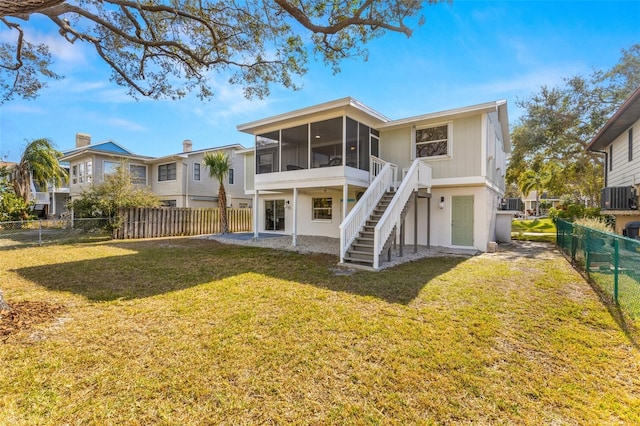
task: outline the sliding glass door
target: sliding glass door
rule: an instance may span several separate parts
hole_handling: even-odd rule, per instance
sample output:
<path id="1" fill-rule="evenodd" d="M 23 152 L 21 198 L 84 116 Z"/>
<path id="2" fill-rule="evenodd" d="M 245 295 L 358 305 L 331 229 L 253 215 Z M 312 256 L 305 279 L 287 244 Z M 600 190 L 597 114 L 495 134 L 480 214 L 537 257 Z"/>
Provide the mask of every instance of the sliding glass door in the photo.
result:
<path id="1" fill-rule="evenodd" d="M 285 231 L 285 204 L 284 200 L 265 200 L 265 231 Z"/>

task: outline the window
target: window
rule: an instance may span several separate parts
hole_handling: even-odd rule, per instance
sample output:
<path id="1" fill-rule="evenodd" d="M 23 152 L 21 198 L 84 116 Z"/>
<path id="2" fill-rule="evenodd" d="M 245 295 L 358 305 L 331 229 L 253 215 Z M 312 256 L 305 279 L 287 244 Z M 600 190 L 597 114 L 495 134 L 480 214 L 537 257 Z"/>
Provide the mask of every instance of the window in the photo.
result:
<path id="1" fill-rule="evenodd" d="M 415 136 L 416 134 L 416 157 L 437 157 L 449 155 L 449 125 L 447 124 L 437 126 L 419 129 L 416 129 Z"/>
<path id="2" fill-rule="evenodd" d="M 158 166 L 158 181 L 165 181 L 176 180 L 176 162 L 173 163 L 165 164 Z"/>
<path id="3" fill-rule="evenodd" d="M 633 128 L 630 128 L 628 132 L 628 161 L 632 161 L 633 159 Z"/>
<path id="4" fill-rule="evenodd" d="M 162 207 L 176 207 L 176 200 L 161 200 L 160 203 Z"/>
<path id="5" fill-rule="evenodd" d="M 313 220 L 332 220 L 332 198 L 312 198 L 313 210 Z"/>
<path id="6" fill-rule="evenodd" d="M 234 183 L 234 169 L 232 168 L 230 168 L 228 172 L 228 183 L 229 185 L 233 185 Z"/>
<path id="7" fill-rule="evenodd" d="M 200 173 L 201 167 L 200 163 L 194 163 L 193 166 L 193 180 L 195 181 L 199 181 L 201 180 Z"/>
<path id="8" fill-rule="evenodd" d="M 275 172 L 279 172 L 279 162 L 278 164 L 280 136 L 279 131 L 272 132 L 256 136 L 256 173 L 258 174 Z"/>
<path id="9" fill-rule="evenodd" d="M 84 184 L 85 172 L 85 163 L 80 163 L 79 166 L 78 171 L 78 183 L 82 184 L 83 182 Z"/>
<path id="10" fill-rule="evenodd" d="M 131 182 L 134 184 L 143 185 L 147 185 L 147 169 L 145 165 L 140 165 L 130 164 L 130 168 Z"/>
<path id="11" fill-rule="evenodd" d="M 73 166 L 72 167 L 72 171 L 71 176 L 72 174 L 72 182 L 73 184 L 77 184 L 78 182 L 78 167 L 79 166 L 75 165 Z"/>
<path id="12" fill-rule="evenodd" d="M 307 124 L 291 128 L 282 129 L 281 134 L 281 157 L 282 171 L 288 171 L 306 169 L 308 168 L 308 137 L 309 129 Z"/>
<path id="13" fill-rule="evenodd" d="M 609 171 L 612 171 L 613 167 L 613 145 L 610 145 L 609 148 Z"/>
<path id="14" fill-rule="evenodd" d="M 109 161 L 105 161 L 107 160 L 103 161 L 103 178 L 108 175 L 116 172 L 118 167 L 120 166 L 120 162 Z"/>
<path id="15" fill-rule="evenodd" d="M 311 141 L 310 140 L 312 168 L 322 167 L 339 166 L 343 164 L 342 157 L 343 135 L 343 117 L 337 118 L 311 123 L 310 127 Z"/>
<path id="16" fill-rule="evenodd" d="M 86 164 L 86 181 L 87 183 L 91 183 L 92 181 L 92 161 L 87 161 Z"/>

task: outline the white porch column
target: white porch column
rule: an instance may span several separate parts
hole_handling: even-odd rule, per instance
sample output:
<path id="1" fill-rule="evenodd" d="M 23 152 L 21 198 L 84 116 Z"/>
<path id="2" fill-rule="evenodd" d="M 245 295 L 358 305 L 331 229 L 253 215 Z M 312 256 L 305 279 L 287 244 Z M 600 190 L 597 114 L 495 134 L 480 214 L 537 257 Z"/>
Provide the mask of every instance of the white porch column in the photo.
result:
<path id="1" fill-rule="evenodd" d="M 298 207 L 298 189 L 294 187 L 293 192 L 293 215 L 292 226 L 293 224 L 292 231 L 292 246 L 297 246 L 297 229 Z"/>
<path id="2" fill-rule="evenodd" d="M 254 234 L 253 239 L 257 241 L 259 233 L 258 229 L 259 219 L 258 220 L 259 214 L 259 192 L 256 188 L 254 196 L 253 211 L 253 222 Z"/>
<path id="3" fill-rule="evenodd" d="M 348 213 L 348 184 L 345 183 L 343 187 L 343 197 L 342 216 L 341 221 L 344 221 Z"/>

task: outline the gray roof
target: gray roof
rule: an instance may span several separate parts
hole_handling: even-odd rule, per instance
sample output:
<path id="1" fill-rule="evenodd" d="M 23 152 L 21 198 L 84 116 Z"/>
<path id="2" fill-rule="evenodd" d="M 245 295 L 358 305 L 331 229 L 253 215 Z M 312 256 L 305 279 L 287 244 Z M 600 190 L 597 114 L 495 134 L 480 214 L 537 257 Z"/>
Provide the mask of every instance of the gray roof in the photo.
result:
<path id="1" fill-rule="evenodd" d="M 602 150 L 612 143 L 615 139 L 630 128 L 636 121 L 640 120 L 640 86 L 623 104 L 605 124 L 587 146 L 587 150 L 595 151 Z"/>

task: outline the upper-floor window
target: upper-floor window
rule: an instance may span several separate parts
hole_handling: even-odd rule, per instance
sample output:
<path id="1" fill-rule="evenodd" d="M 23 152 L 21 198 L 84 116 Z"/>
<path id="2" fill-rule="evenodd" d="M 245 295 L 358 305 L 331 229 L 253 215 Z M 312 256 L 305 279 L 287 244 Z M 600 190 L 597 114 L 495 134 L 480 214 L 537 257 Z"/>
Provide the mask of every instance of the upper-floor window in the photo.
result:
<path id="1" fill-rule="evenodd" d="M 628 161 L 632 161 L 633 159 L 633 128 L 630 128 L 628 132 Z"/>
<path id="2" fill-rule="evenodd" d="M 233 185 L 234 183 L 234 169 L 232 168 L 230 168 L 228 172 L 228 183 L 229 185 Z"/>
<path id="3" fill-rule="evenodd" d="M 201 164 L 199 163 L 194 163 L 193 166 L 193 180 L 196 181 L 200 181 L 201 179 Z"/>
<path id="4" fill-rule="evenodd" d="M 92 160 L 91 162 L 90 160 L 86 162 L 86 181 L 87 183 L 91 183 L 92 181 Z"/>
<path id="5" fill-rule="evenodd" d="M 609 171 L 612 171 L 613 169 L 613 145 L 610 145 L 609 148 Z"/>
<path id="6" fill-rule="evenodd" d="M 77 165 L 73 165 L 71 169 L 71 172 L 72 184 L 77 184 L 78 182 L 78 167 Z"/>
<path id="7" fill-rule="evenodd" d="M 85 164 L 86 163 L 82 162 L 78 165 L 78 183 L 82 184 L 83 182 L 84 184 L 85 176 Z"/>
<path id="8" fill-rule="evenodd" d="M 103 160 L 103 180 L 107 175 L 111 174 L 114 174 L 121 163 L 120 162 L 112 161 L 105 160 L 104 162 Z"/>
<path id="9" fill-rule="evenodd" d="M 312 201 L 313 216 L 312 217 L 313 220 L 332 220 L 332 198 L 313 198 Z"/>
<path id="10" fill-rule="evenodd" d="M 147 167 L 143 165 L 129 164 L 130 169 L 131 181 L 133 184 L 146 185 L 147 183 Z"/>
<path id="11" fill-rule="evenodd" d="M 440 125 L 416 129 L 415 134 L 415 157 L 440 157 L 450 155 L 450 124 L 442 124 Z"/>
<path id="12" fill-rule="evenodd" d="M 176 180 L 176 162 L 173 163 L 165 164 L 158 166 L 158 181 L 165 181 Z"/>

